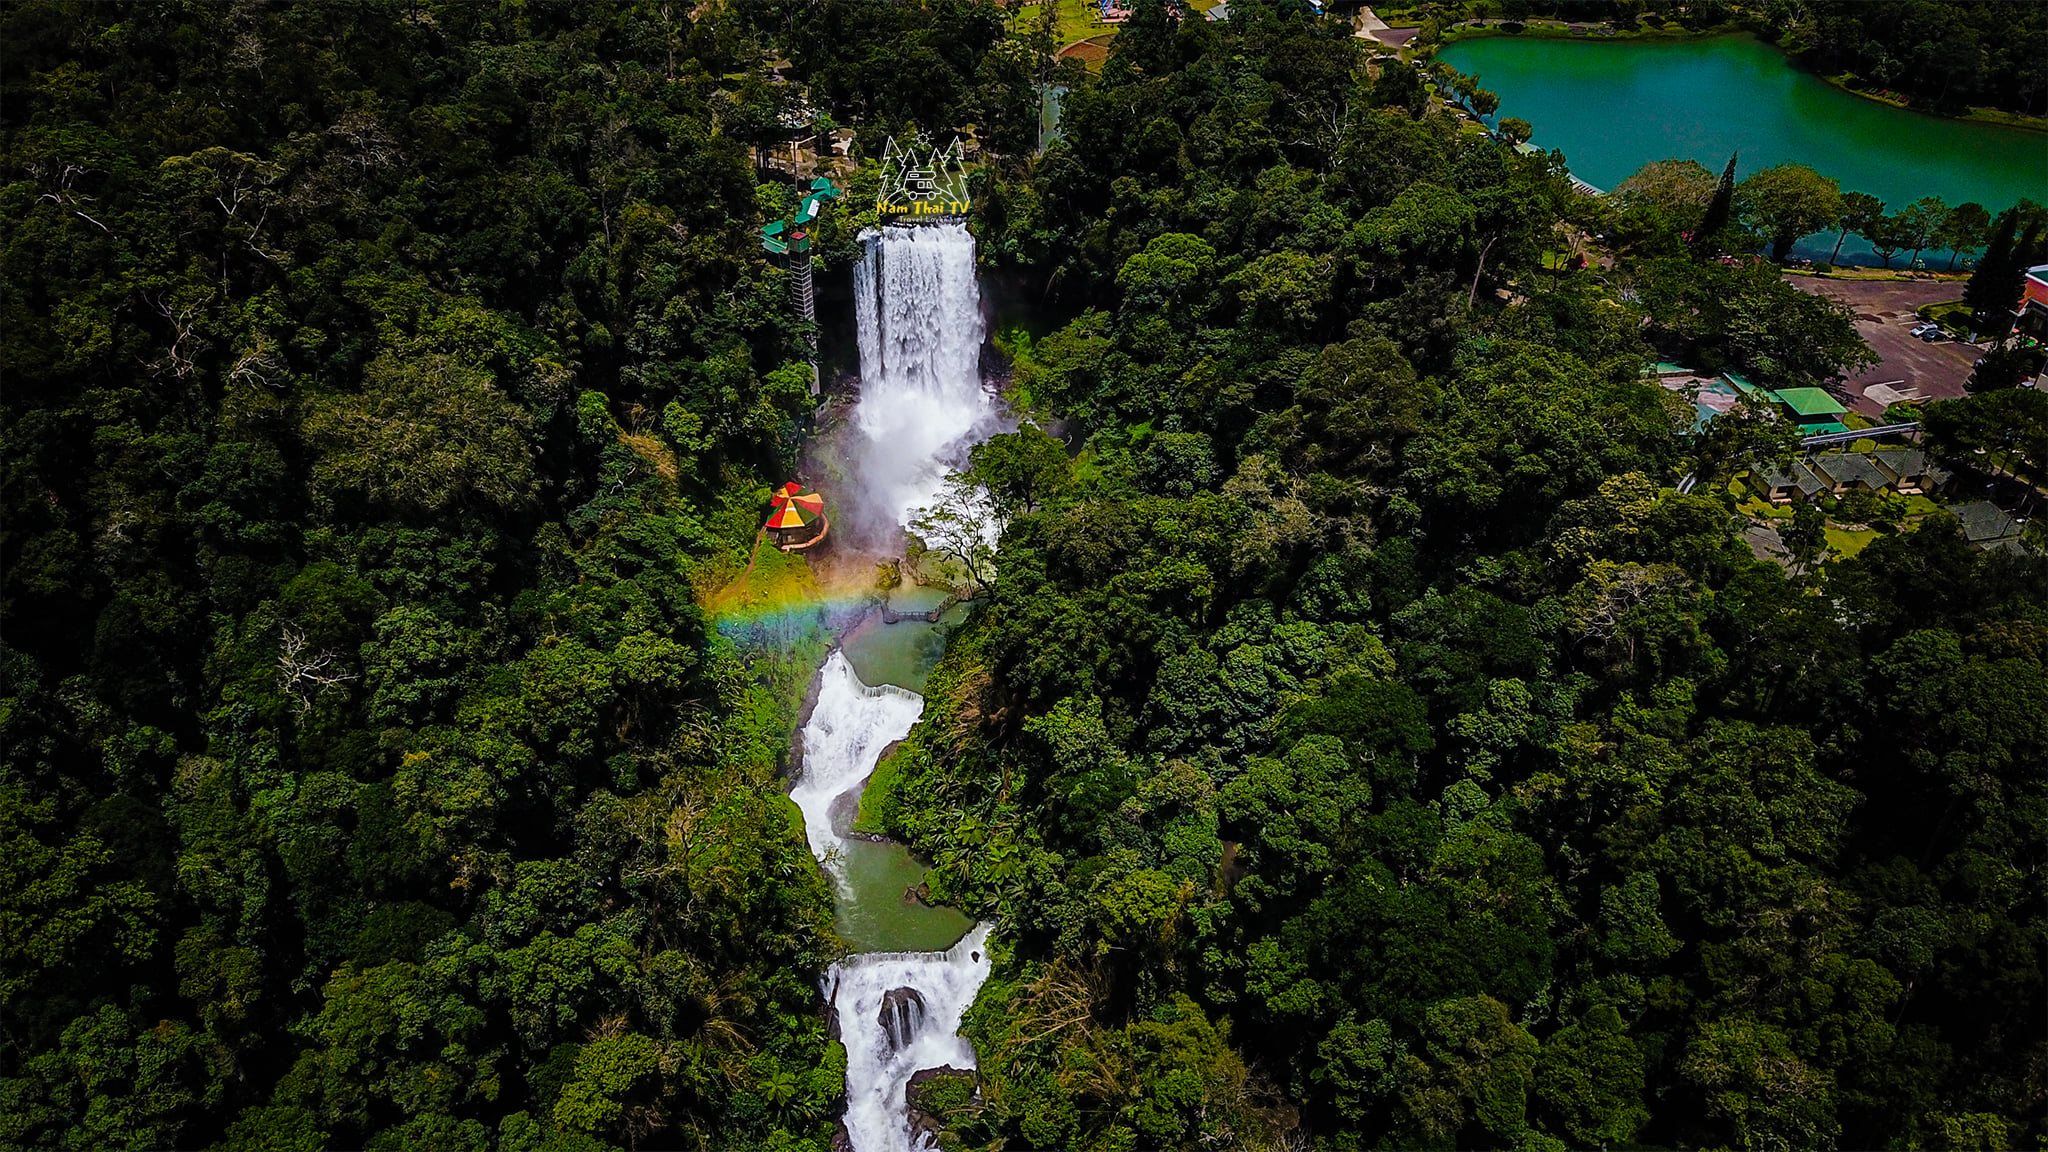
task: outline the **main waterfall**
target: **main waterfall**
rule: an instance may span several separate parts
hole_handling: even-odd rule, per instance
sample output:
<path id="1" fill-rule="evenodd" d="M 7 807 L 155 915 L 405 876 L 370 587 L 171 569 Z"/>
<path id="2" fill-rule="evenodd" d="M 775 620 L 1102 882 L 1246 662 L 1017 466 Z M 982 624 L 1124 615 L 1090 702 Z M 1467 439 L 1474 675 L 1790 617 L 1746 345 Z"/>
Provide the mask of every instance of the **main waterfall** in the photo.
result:
<path id="1" fill-rule="evenodd" d="M 862 384 L 855 420 L 865 442 L 857 467 L 869 501 L 903 521 L 911 509 L 931 502 L 948 472 L 948 455 L 994 416 L 993 407 L 979 380 L 979 357 L 984 334 L 972 236 L 959 222 L 874 230 L 864 234 L 865 252 L 855 271 L 856 305 Z"/>
<path id="2" fill-rule="evenodd" d="M 972 236 L 957 222 L 869 232 L 855 281 L 862 378 L 850 464 L 872 522 L 861 535 L 893 538 L 917 506 L 930 502 L 957 456 L 996 413 L 978 376 L 982 329 Z M 896 1152 L 929 1147 L 929 1137 L 913 1134 L 905 1096 L 913 1074 L 931 1068 L 973 1069 L 975 1051 L 956 1031 L 991 969 L 985 941 L 991 926 L 980 923 L 945 951 L 879 951 L 852 955 L 829 969 L 823 987 L 847 1051 L 847 1110 L 843 1121 L 854 1152 Z M 861 897 L 845 863 L 854 843 L 847 832 L 861 790 L 886 748 L 907 734 L 923 710 L 923 698 L 901 687 L 863 684 L 843 651 L 834 650 L 820 672 L 815 705 L 802 731 L 803 766 L 790 794 L 804 814 L 807 837 L 843 902 Z"/>

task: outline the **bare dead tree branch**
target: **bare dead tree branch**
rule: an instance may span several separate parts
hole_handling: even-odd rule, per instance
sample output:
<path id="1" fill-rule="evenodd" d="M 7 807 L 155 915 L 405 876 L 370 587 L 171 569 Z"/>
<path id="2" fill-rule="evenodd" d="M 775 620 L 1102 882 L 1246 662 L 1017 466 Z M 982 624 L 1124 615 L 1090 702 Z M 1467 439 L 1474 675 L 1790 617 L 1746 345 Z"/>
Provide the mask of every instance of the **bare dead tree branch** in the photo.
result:
<path id="1" fill-rule="evenodd" d="M 295 701 L 297 713 L 302 716 L 309 712 L 316 697 L 326 689 L 356 680 L 357 675 L 335 666 L 340 654 L 326 650 L 312 650 L 303 630 L 289 621 L 281 625 L 278 668 L 281 689 Z"/>

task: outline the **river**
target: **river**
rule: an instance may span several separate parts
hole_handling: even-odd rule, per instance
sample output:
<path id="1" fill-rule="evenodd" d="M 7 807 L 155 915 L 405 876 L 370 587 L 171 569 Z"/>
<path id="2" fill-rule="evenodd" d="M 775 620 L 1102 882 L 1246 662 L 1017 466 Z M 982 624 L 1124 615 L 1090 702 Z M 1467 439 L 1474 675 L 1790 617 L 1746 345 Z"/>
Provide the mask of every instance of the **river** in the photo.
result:
<path id="1" fill-rule="evenodd" d="M 929 907 L 906 892 L 922 879 L 922 869 L 903 846 L 860 837 L 849 831 L 861 790 L 889 747 L 906 736 L 923 712 L 922 685 L 958 612 L 938 622 L 886 623 L 878 611 L 860 623 L 824 661 L 801 735 L 803 759 L 790 795 L 802 812 L 809 844 L 833 884 L 839 932 L 858 950 L 826 972 L 822 988 L 847 1051 L 846 1135 L 854 1152 L 897 1152 L 927 1146 L 927 1137 L 913 1131 L 905 1099 L 909 1081 L 921 1069 L 975 1067 L 975 1053 L 957 1029 L 990 971 L 987 924 L 975 924 L 956 909 Z M 836 444 L 846 482 L 840 504 L 849 529 L 834 547 L 859 550 L 897 543 L 913 508 L 928 503 L 969 443 L 1001 427 L 999 407 L 982 386 L 979 369 L 983 330 L 972 236 L 956 221 L 871 232 L 855 280 L 862 381 L 860 397 Z M 904 588 L 890 597 L 898 612 L 924 612 L 939 605 L 930 591 Z"/>
<path id="2" fill-rule="evenodd" d="M 1921 196 L 1939 196 L 1951 205 L 1974 200 L 1995 214 L 2021 197 L 2048 199 L 2048 134 L 1927 116 L 1849 94 L 1794 66 L 1774 47 L 1744 34 L 1685 40 L 1570 40 L 1497 37 L 1456 42 L 1440 50 L 1440 58 L 1500 95 L 1499 117 L 1519 117 L 1533 125 L 1533 145 L 1562 151 L 1575 176 L 1610 190 L 1648 161 L 1693 158 L 1718 174 L 1732 152 L 1740 150 L 1739 176 L 1784 162 L 1801 162 L 1839 181 L 1843 190 L 1874 194 L 1895 211 Z M 1797 254 L 1824 259 L 1834 244 L 1832 233 L 1804 241 Z M 1842 258 L 1875 263 L 1867 244 L 1851 236 Z"/>

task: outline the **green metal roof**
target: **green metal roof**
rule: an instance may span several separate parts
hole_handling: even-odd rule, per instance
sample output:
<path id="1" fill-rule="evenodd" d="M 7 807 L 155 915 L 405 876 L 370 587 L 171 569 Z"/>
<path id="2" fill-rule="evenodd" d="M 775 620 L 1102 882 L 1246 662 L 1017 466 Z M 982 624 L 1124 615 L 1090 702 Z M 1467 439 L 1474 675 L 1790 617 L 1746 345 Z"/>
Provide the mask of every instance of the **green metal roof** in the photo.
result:
<path id="1" fill-rule="evenodd" d="M 1836 421 L 1826 421 L 1800 425 L 1800 432 L 1805 435 L 1819 435 L 1851 431 L 1846 425 Z"/>
<path id="2" fill-rule="evenodd" d="M 1772 394 L 1799 416 L 1839 415 L 1846 412 L 1847 408 L 1822 389 L 1815 387 L 1799 387 L 1779 390 Z"/>
<path id="3" fill-rule="evenodd" d="M 1721 376 L 1735 387 L 1740 394 L 1748 395 L 1765 391 L 1738 373 L 1731 371 L 1724 371 Z"/>

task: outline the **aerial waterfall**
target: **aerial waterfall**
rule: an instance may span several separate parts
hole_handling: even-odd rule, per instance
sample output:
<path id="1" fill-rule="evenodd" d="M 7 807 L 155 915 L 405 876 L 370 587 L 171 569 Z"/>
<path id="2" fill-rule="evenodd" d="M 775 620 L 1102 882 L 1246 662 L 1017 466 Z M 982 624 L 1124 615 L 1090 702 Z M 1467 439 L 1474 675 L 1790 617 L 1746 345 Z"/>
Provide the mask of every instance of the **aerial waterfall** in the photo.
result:
<path id="1" fill-rule="evenodd" d="M 928 503 L 978 432 L 991 428 L 997 408 L 982 387 L 978 366 L 983 330 L 971 235 L 958 222 L 869 231 L 855 280 L 862 377 L 850 464 L 870 521 L 861 536 L 893 539 L 916 507 Z M 879 951 L 854 954 L 831 967 L 823 987 L 847 1051 L 847 1110 L 843 1120 L 854 1152 L 897 1152 L 928 1146 L 928 1137 L 913 1133 L 906 1098 L 910 1079 L 922 1069 L 973 1069 L 976 1054 L 957 1028 L 990 971 L 987 924 L 980 924 L 943 952 Z M 804 764 L 790 794 L 803 813 L 808 840 L 844 902 L 858 897 L 845 862 L 852 842 L 848 830 L 863 786 L 887 747 L 907 735 L 923 710 L 923 698 L 901 687 L 863 684 L 843 651 L 834 650 L 820 672 L 815 704 L 803 729 Z"/>
<path id="2" fill-rule="evenodd" d="M 855 270 L 856 318 L 863 384 L 855 418 L 865 444 L 858 463 L 862 487 L 901 523 L 913 508 L 932 502 L 957 452 L 995 416 L 994 406 L 979 382 L 979 357 L 984 334 L 972 236 L 961 223 L 946 223 L 871 231 L 863 235 L 866 250 Z"/>
<path id="3" fill-rule="evenodd" d="M 912 1136 L 906 1113 L 906 1088 L 913 1073 L 928 1068 L 972 1069 L 975 1065 L 974 1048 L 956 1033 L 963 1015 L 991 971 L 986 941 L 990 925 L 979 924 L 949 951 L 933 953 L 862 953 L 835 965 L 828 976 L 826 995 L 837 1013 L 847 1053 L 848 1104 L 844 1120 L 855 1152 L 910 1149 Z"/>

